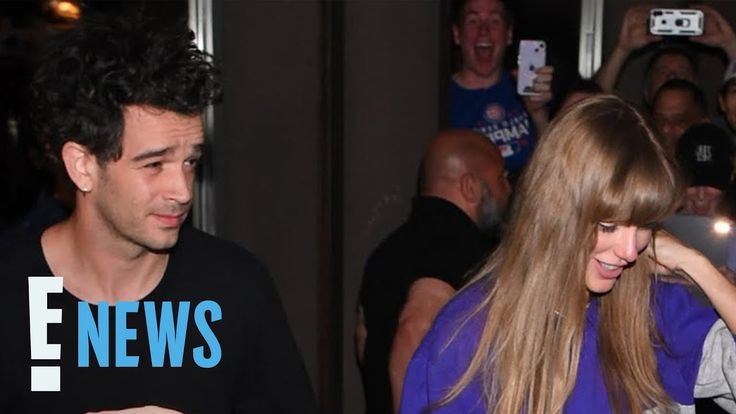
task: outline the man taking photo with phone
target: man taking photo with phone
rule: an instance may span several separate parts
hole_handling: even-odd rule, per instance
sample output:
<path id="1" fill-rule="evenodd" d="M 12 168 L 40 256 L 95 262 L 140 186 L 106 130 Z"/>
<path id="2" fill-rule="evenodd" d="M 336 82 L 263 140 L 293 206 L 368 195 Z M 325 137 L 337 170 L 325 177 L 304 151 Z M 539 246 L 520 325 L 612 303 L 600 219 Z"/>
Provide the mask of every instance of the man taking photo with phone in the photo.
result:
<path id="1" fill-rule="evenodd" d="M 459 70 L 453 74 L 449 88 L 450 110 L 450 126 L 457 128 L 468 128 L 487 136 L 501 151 L 511 182 L 518 175 L 533 151 L 538 136 L 548 124 L 549 112 L 546 104 L 552 99 L 551 86 L 553 68 L 549 66 L 538 67 L 532 87 L 532 94 L 522 98 L 516 94 L 515 81 L 511 73 L 503 68 L 503 61 L 513 36 L 513 16 L 502 0 L 459 0 L 456 5 L 452 30 L 454 43 L 460 48 L 462 60 Z"/>

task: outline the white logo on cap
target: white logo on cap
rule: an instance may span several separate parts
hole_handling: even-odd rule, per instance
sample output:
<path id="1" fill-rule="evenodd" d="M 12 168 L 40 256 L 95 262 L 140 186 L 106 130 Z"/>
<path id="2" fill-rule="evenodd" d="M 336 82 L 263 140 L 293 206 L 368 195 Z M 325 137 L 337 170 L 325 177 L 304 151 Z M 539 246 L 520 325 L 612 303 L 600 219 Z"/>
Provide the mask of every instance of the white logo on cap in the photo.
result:
<path id="1" fill-rule="evenodd" d="M 712 162 L 712 154 L 710 145 L 697 145 L 695 153 L 696 162 Z"/>

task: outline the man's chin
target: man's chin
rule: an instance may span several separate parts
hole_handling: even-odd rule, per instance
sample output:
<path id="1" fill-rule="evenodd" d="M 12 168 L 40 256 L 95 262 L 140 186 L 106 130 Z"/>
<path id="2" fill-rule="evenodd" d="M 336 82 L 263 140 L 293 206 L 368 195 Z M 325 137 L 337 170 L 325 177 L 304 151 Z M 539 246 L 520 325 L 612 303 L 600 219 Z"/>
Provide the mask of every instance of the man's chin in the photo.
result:
<path id="1" fill-rule="evenodd" d="M 168 232 L 169 234 L 162 235 L 155 240 L 150 240 L 145 243 L 145 247 L 149 250 L 156 253 L 164 253 L 166 252 L 175 246 L 178 240 L 179 232 L 179 227 L 174 231 L 173 229 Z"/>

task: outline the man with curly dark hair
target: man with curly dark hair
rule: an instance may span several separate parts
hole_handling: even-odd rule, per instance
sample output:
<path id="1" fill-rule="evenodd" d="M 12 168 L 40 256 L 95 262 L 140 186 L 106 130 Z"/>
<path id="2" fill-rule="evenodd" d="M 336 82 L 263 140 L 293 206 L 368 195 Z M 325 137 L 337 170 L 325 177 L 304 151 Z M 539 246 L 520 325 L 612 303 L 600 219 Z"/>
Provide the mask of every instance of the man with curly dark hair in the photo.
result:
<path id="1" fill-rule="evenodd" d="M 196 48 L 191 32 L 183 27 L 161 28 L 139 20 L 89 18 L 55 38 L 33 81 L 35 125 L 51 159 L 62 165 L 76 189 L 76 206 L 69 219 L 47 229 L 38 237 L 22 242 L 0 258 L 4 286 L 0 294 L 0 317 L 5 330 L 23 339 L 0 341 L 0 412 L 52 412 L 77 413 L 116 410 L 127 413 L 303 413 L 315 411 L 311 387 L 271 279 L 261 264 L 247 251 L 183 225 L 192 204 L 195 173 L 204 148 L 202 111 L 221 97 L 218 75 L 209 56 Z M 48 309 L 62 309 L 62 322 L 42 327 L 48 344 L 61 344 L 59 359 L 46 364 L 60 366 L 59 374 L 39 377 L 27 338 L 38 328 L 29 326 L 31 276 L 63 276 L 63 293 L 48 293 Z"/>

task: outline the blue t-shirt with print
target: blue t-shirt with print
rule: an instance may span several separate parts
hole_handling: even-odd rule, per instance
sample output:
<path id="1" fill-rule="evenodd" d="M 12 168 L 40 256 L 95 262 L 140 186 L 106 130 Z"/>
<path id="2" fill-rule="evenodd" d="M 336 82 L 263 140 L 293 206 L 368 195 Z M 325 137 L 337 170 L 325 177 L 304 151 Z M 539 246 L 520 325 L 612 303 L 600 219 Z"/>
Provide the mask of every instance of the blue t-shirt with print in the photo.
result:
<path id="1" fill-rule="evenodd" d="M 506 170 L 512 173 L 518 173 L 531 156 L 537 137 L 537 133 L 530 117 L 515 90 L 513 79 L 509 73 L 504 71 L 501 76 L 500 81 L 491 87 L 479 89 L 466 89 L 457 84 L 454 80 L 450 82 L 449 96 L 450 100 L 450 126 L 456 128 L 468 128 L 487 136 L 499 149 L 504 158 Z"/>

